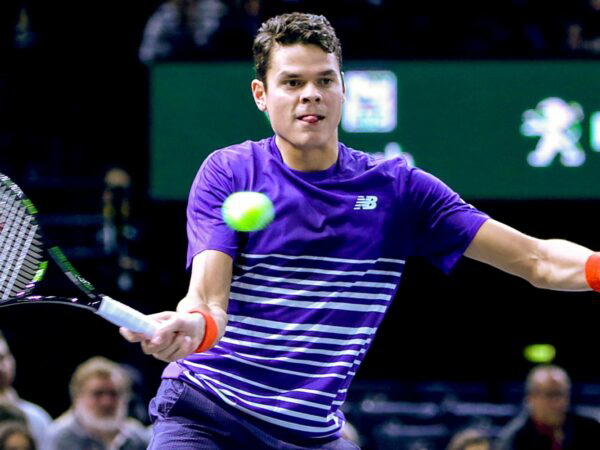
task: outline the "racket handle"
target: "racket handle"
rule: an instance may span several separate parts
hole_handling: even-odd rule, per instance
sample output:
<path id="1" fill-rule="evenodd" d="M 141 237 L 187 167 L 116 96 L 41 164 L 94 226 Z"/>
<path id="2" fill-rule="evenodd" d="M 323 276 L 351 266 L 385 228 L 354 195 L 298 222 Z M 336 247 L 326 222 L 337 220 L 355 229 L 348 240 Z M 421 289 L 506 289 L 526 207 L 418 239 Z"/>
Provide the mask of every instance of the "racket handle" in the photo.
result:
<path id="1" fill-rule="evenodd" d="M 113 324 L 127 328 L 132 331 L 143 333 L 151 337 L 159 327 L 159 323 L 146 315 L 130 307 L 107 296 L 103 296 L 103 299 L 96 313 Z"/>

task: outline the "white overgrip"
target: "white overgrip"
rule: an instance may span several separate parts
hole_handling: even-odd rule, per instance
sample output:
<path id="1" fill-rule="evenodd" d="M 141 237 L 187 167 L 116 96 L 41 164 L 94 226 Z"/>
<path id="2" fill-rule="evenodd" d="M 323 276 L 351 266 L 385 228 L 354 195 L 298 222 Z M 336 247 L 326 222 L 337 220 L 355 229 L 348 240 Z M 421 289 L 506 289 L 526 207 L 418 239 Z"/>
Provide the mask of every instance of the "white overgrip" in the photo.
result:
<path id="1" fill-rule="evenodd" d="M 116 325 L 124 327 L 132 331 L 146 334 L 150 337 L 154 335 L 159 326 L 157 322 L 146 315 L 130 307 L 107 296 L 103 296 L 103 299 L 96 313 L 105 319 Z"/>

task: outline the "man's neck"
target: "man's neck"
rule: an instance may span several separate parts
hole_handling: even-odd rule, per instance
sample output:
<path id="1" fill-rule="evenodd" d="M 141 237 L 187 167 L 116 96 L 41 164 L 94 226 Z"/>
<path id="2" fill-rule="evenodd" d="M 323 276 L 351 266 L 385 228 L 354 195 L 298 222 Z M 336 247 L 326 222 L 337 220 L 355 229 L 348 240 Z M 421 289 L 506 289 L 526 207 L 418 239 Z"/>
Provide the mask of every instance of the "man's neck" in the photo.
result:
<path id="1" fill-rule="evenodd" d="M 290 168 L 297 171 L 306 172 L 313 172 L 325 170 L 334 165 L 338 158 L 338 148 L 337 141 L 333 144 L 322 147 L 309 148 L 305 149 L 298 148 L 276 135 L 276 143 L 282 157 L 284 163 Z"/>

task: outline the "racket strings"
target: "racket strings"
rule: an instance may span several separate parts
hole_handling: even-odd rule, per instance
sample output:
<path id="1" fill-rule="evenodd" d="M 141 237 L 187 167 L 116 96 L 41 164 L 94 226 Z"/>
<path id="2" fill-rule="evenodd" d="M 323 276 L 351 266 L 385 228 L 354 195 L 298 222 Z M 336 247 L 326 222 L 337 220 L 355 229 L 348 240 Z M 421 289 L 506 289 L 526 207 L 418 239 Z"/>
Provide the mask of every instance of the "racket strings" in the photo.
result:
<path id="1" fill-rule="evenodd" d="M 10 298 L 24 291 L 33 281 L 39 269 L 39 265 L 43 255 L 42 248 L 42 243 L 37 232 L 38 227 L 26 208 L 14 192 L 3 184 L 0 188 L 0 296 L 3 301 Z"/>

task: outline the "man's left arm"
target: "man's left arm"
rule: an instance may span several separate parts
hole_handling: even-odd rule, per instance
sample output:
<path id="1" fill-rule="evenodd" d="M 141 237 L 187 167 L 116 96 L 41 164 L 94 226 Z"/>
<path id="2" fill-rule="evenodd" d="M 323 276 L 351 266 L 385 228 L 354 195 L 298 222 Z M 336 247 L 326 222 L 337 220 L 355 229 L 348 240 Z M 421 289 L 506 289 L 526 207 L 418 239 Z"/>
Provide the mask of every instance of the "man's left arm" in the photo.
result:
<path id="1" fill-rule="evenodd" d="M 586 265 L 593 251 L 582 246 L 565 240 L 555 239 L 538 239 L 522 233 L 515 229 L 491 219 L 482 225 L 464 254 L 468 257 L 486 263 L 506 272 L 520 277 L 526 280 L 536 287 L 555 290 L 570 291 L 585 291 L 591 289 L 586 273 Z M 596 267 L 596 271 L 600 272 L 600 267 Z M 588 272 L 590 268 L 588 263 Z"/>

